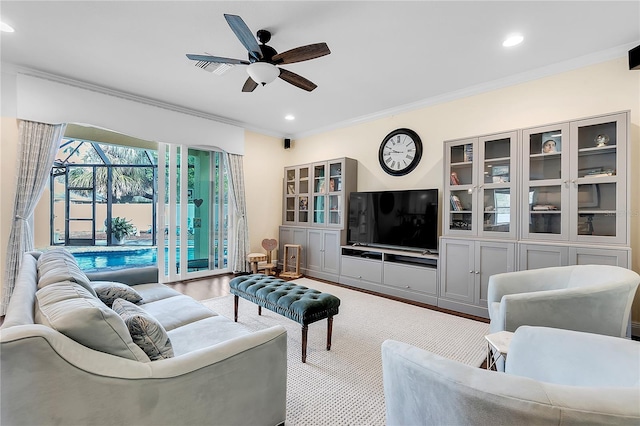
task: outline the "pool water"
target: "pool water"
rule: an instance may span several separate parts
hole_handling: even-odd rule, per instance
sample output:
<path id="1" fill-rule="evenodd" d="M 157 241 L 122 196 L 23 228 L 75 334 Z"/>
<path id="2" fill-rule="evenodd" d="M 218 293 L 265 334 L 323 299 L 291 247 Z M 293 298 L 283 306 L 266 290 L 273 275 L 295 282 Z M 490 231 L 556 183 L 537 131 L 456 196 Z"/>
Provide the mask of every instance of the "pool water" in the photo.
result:
<path id="1" fill-rule="evenodd" d="M 134 267 L 157 266 L 157 248 L 153 248 L 149 248 L 126 250 L 83 252 L 77 252 L 73 253 L 80 268 L 86 272 L 92 272 L 107 269 L 121 269 Z M 188 258 L 193 258 L 193 247 L 188 248 Z M 165 248 L 165 257 L 168 252 L 168 248 Z M 180 256 L 178 251 L 175 256 Z"/>

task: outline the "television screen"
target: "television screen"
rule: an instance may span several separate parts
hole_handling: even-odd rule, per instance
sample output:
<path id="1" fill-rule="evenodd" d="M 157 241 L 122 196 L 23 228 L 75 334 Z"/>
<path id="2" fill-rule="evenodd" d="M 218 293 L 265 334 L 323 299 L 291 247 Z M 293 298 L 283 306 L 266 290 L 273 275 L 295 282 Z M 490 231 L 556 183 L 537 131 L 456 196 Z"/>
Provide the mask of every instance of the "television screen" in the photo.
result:
<path id="1" fill-rule="evenodd" d="M 348 234 L 347 239 L 350 244 L 356 244 L 403 249 L 437 251 L 438 237 L 438 189 L 425 189 L 419 190 L 361 192 L 352 192 L 350 196 L 348 222 Z"/>

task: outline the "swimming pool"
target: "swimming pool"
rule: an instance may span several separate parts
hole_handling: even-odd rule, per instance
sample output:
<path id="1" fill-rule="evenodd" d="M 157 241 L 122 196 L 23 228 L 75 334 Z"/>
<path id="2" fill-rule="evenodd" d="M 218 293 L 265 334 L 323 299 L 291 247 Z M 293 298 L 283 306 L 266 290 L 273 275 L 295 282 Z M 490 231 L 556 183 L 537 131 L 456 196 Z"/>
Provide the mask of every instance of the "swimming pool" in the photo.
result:
<path id="1" fill-rule="evenodd" d="M 121 269 L 134 267 L 157 266 L 157 247 L 149 248 L 139 248 L 128 250 L 90 251 L 74 252 L 73 254 L 80 268 L 86 272 L 93 272 L 106 269 Z M 187 256 L 189 259 L 193 258 L 193 247 L 189 247 Z M 168 248 L 165 248 L 165 257 L 168 252 Z M 178 258 L 179 251 L 175 254 Z"/>

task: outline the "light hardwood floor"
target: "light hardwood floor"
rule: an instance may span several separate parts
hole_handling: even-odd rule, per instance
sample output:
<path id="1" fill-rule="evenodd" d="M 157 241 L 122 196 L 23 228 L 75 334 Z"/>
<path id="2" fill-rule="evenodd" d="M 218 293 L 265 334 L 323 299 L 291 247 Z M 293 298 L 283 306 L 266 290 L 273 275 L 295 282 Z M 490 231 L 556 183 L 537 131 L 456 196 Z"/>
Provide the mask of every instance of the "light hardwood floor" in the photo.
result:
<path id="1" fill-rule="evenodd" d="M 174 283 L 166 284 L 169 286 L 179 292 L 200 301 L 223 296 L 230 294 L 229 287 L 229 281 L 235 276 L 232 274 L 224 274 L 226 275 L 221 275 L 209 277 L 202 279 L 197 279 Z"/>

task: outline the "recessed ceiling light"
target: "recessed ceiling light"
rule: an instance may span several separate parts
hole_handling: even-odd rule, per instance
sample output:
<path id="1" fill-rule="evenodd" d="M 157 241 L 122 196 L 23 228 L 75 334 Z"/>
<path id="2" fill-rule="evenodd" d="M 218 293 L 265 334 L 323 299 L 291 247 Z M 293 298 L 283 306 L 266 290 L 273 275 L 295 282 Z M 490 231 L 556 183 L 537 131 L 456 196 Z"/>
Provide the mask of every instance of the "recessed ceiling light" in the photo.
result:
<path id="1" fill-rule="evenodd" d="M 0 22 L 0 31 L 4 32 L 8 32 L 11 33 L 15 31 L 14 28 L 7 24 L 3 22 Z"/>
<path id="2" fill-rule="evenodd" d="M 294 116 L 290 114 L 286 115 L 284 118 L 287 120 L 291 121 L 295 119 L 295 116 Z"/>
<path id="3" fill-rule="evenodd" d="M 520 44 L 523 40 L 524 39 L 522 35 L 518 34 L 513 34 L 511 35 L 510 35 L 504 40 L 503 45 L 505 47 L 511 47 Z"/>

